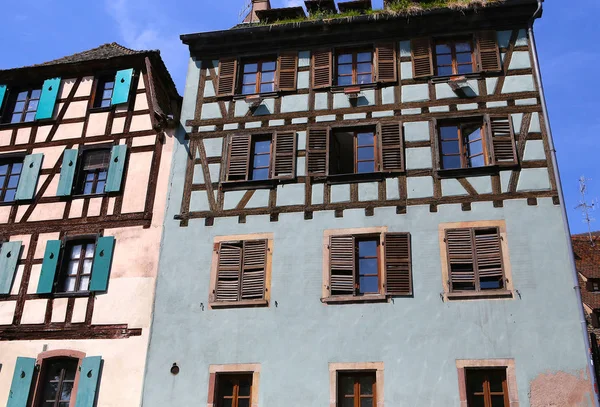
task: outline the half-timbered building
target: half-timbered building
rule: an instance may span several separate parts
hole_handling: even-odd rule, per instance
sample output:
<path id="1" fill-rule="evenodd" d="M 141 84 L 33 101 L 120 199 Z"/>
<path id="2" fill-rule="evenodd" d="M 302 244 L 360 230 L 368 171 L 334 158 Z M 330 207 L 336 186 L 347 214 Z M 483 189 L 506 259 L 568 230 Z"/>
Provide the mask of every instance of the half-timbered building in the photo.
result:
<path id="1" fill-rule="evenodd" d="M 113 43 L 40 65 L 0 71 L 0 404 L 12 407 L 119 407 L 139 405 L 149 332 L 175 124 L 181 100 L 158 51 L 134 51 Z"/>
<path id="2" fill-rule="evenodd" d="M 541 1 L 525 0 L 437 2 L 387 1 L 384 10 L 373 10 L 370 1 L 307 0 L 304 7 L 271 8 L 268 0 L 252 0 L 252 9 L 245 22 L 229 30 L 182 35 L 190 55 L 178 146 L 175 152 L 144 394 L 144 407 L 169 405 L 246 406 L 387 406 L 593 406 L 593 378 L 573 278 L 569 238 L 533 36 L 533 21 L 541 15 Z"/>

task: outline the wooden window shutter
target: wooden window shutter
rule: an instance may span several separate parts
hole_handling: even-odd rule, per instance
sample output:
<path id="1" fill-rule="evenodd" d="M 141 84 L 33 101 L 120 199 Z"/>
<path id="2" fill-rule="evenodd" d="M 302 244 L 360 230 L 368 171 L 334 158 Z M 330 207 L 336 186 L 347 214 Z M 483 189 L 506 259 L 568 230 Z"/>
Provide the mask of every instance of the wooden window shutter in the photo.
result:
<path id="1" fill-rule="evenodd" d="M 278 89 L 281 91 L 295 91 L 297 86 L 298 53 L 296 52 L 292 53 L 284 53 L 279 55 L 278 62 Z"/>
<path id="2" fill-rule="evenodd" d="M 60 197 L 69 196 L 71 195 L 73 187 L 77 165 L 78 155 L 78 149 L 65 149 L 63 155 L 62 165 L 61 167 L 59 181 L 56 195 Z"/>
<path id="3" fill-rule="evenodd" d="M 378 123 L 379 142 L 381 169 L 383 171 L 404 171 L 404 166 L 403 129 L 402 123 L 393 122 L 391 123 Z"/>
<path id="4" fill-rule="evenodd" d="M 474 232 L 474 241 L 476 256 L 478 275 L 479 279 L 486 278 L 502 278 L 504 274 L 503 265 L 500 234 L 498 228 L 490 228 L 488 229 L 476 229 Z"/>
<path id="5" fill-rule="evenodd" d="M 313 52 L 312 61 L 312 85 L 313 89 L 316 89 L 330 87 L 332 84 L 332 50 L 321 50 Z"/>
<path id="6" fill-rule="evenodd" d="M 479 70 L 482 72 L 497 72 L 502 70 L 500 54 L 497 39 L 496 31 L 482 31 L 477 34 L 478 54 L 478 58 Z"/>
<path id="7" fill-rule="evenodd" d="M 273 156 L 274 154 L 273 178 L 280 179 L 292 179 L 295 177 L 296 165 L 296 150 L 297 142 L 296 131 L 290 132 L 278 132 L 275 134 L 274 149 Z"/>
<path id="8" fill-rule="evenodd" d="M 384 238 L 385 264 L 385 294 L 397 296 L 413 294 L 411 262 L 411 242 L 409 233 L 386 233 Z"/>
<path id="9" fill-rule="evenodd" d="M 244 181 L 248 179 L 250 152 L 250 136 L 246 135 L 231 135 L 229 141 L 228 165 L 227 180 L 230 181 Z"/>
<path id="10" fill-rule="evenodd" d="M 102 359 L 99 355 L 94 357 L 87 357 L 83 359 L 79 374 L 78 388 L 76 398 L 75 407 L 90 407 L 94 405 L 96 398 L 101 373 L 102 363 Z"/>
<path id="11" fill-rule="evenodd" d="M 92 291 L 98 291 L 103 292 L 107 291 L 110 273 L 115 242 L 115 239 L 112 235 L 107 237 L 101 237 L 97 240 L 92 268 L 91 280 L 89 290 Z"/>
<path id="12" fill-rule="evenodd" d="M 267 259 L 267 240 L 258 240 L 254 241 L 244 241 L 243 246 L 243 255 L 241 283 L 241 300 L 246 300 L 263 299 L 265 292 L 265 286 Z"/>
<path id="13" fill-rule="evenodd" d="M 59 260 L 62 243 L 60 240 L 49 240 L 47 243 L 36 293 L 39 294 L 48 294 L 52 293 Z"/>
<path id="14" fill-rule="evenodd" d="M 50 119 L 53 117 L 54 110 L 56 105 L 56 102 L 61 83 L 61 78 L 59 77 L 45 80 L 42 89 L 36 113 L 35 120 Z"/>
<path id="15" fill-rule="evenodd" d="M 471 229 L 450 229 L 446 231 L 446 243 L 449 268 L 450 289 L 453 290 L 454 284 L 459 284 L 468 283 L 475 286 L 475 273 L 474 254 L 472 244 L 472 238 Z"/>
<path id="16" fill-rule="evenodd" d="M 217 96 L 221 97 L 228 96 L 233 96 L 235 92 L 237 73 L 237 59 L 224 59 L 219 61 L 219 69 L 217 89 Z"/>
<path id="17" fill-rule="evenodd" d="M 215 290 L 215 301 L 237 301 L 240 287 L 240 277 L 242 265 L 242 248 L 240 244 L 226 243 L 220 243 L 218 250 L 217 280 Z"/>
<path id="18" fill-rule="evenodd" d="M 121 70 L 116 73 L 114 87 L 112 96 L 111 101 L 111 105 L 123 104 L 128 102 L 134 70 L 132 69 L 124 69 L 126 70 Z"/>
<path id="19" fill-rule="evenodd" d="M 432 51 L 431 38 L 420 38 L 411 40 L 411 48 L 413 67 L 413 78 L 421 78 L 433 76 L 434 72 Z"/>
<path id="20" fill-rule="evenodd" d="M 36 363 L 36 359 L 24 357 L 17 357 L 15 368 L 8 399 L 6 406 L 9 407 L 27 407 L 35 370 Z"/>
<path id="21" fill-rule="evenodd" d="M 348 235 L 342 236 L 331 236 L 329 244 L 329 262 L 330 274 L 329 289 L 331 295 L 353 295 L 355 290 L 355 240 L 353 236 Z"/>
<path id="22" fill-rule="evenodd" d="M 2 112 L 2 107 L 6 92 L 7 92 L 7 86 L 5 85 L 0 85 L 0 115 Z"/>
<path id="23" fill-rule="evenodd" d="M 324 176 L 328 174 L 328 163 L 329 141 L 330 128 L 314 128 L 308 130 L 307 155 L 307 174 L 310 176 Z"/>
<path id="24" fill-rule="evenodd" d="M 494 165 L 505 165 L 509 166 L 516 165 L 518 161 L 517 159 L 516 144 L 514 138 L 514 132 L 510 116 L 495 116 L 485 115 L 487 139 L 488 137 L 488 151 L 490 158 L 490 163 Z"/>
<path id="25" fill-rule="evenodd" d="M 0 248 L 0 295 L 9 295 L 12 287 L 22 246 L 22 242 L 20 241 L 3 242 Z"/>
<path id="26" fill-rule="evenodd" d="M 116 145 L 112 147 L 105 189 L 106 192 L 120 192 L 125 168 L 125 163 L 127 155 L 127 145 Z"/>
<path id="27" fill-rule="evenodd" d="M 27 155 L 24 159 L 21 175 L 19 180 L 15 196 L 16 200 L 32 200 L 35 196 L 38 181 L 44 155 L 43 153 Z"/>
<path id="28" fill-rule="evenodd" d="M 378 44 L 376 47 L 376 66 L 377 72 L 375 81 L 383 83 L 394 82 L 397 80 L 397 66 L 396 47 L 394 43 L 390 43 L 388 44 Z"/>

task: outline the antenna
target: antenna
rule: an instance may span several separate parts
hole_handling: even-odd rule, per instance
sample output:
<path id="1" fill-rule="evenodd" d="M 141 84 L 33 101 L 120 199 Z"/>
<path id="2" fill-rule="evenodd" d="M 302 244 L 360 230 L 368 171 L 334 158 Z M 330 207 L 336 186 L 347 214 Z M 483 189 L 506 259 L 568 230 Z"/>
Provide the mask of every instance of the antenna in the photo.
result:
<path id="1" fill-rule="evenodd" d="M 592 234 L 591 227 L 591 223 L 596 220 L 590 216 L 590 211 L 595 210 L 597 202 L 596 198 L 589 204 L 587 203 L 586 198 L 586 194 L 587 188 L 586 181 L 590 180 L 592 179 L 586 179 L 584 175 L 579 178 L 579 182 L 581 198 L 580 203 L 575 209 L 581 209 L 583 217 L 583 222 L 587 224 L 588 228 L 588 235 L 590 243 L 593 248 L 595 244 Z"/>
<path id="2" fill-rule="evenodd" d="M 243 21 L 248 13 L 252 8 L 252 0 L 245 0 L 245 4 L 244 5 L 238 14 L 238 23 L 244 22 Z"/>

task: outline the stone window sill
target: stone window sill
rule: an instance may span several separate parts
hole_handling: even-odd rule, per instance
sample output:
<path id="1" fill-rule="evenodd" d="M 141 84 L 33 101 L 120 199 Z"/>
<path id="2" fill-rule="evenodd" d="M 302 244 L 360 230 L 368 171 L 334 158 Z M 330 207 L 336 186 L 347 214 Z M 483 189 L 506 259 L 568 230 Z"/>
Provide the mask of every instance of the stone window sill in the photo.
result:
<path id="1" fill-rule="evenodd" d="M 376 295 L 371 295 L 355 296 L 351 295 L 337 296 L 333 296 L 322 298 L 320 302 L 327 304 L 337 304 L 358 303 L 381 302 L 388 302 L 388 296 L 380 294 L 374 294 Z"/>
<path id="2" fill-rule="evenodd" d="M 269 300 L 246 300 L 244 301 L 227 302 L 221 301 L 214 301 L 209 303 L 209 307 L 212 309 L 241 308 L 250 307 L 269 307 Z"/>
<path id="3" fill-rule="evenodd" d="M 224 191 L 246 190 L 259 189 L 270 189 L 275 187 L 280 181 L 279 179 L 268 179 L 266 180 L 260 180 L 238 181 L 227 181 L 221 183 L 220 188 Z"/>
<path id="4" fill-rule="evenodd" d="M 495 290 L 493 291 L 467 292 L 448 292 L 444 294 L 447 300 L 451 301 L 456 300 L 467 300 L 490 299 L 495 299 L 499 298 L 512 299 L 513 297 L 513 292 L 508 290 Z"/>

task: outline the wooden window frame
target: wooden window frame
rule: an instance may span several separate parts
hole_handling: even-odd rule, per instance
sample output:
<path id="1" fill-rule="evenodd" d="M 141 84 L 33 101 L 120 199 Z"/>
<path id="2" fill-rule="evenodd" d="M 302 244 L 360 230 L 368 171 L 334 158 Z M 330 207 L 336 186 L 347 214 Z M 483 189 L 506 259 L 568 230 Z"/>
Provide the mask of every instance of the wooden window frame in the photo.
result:
<path id="1" fill-rule="evenodd" d="M 478 221 L 443 223 L 438 226 L 438 237 L 440 245 L 440 256 L 441 260 L 443 297 L 443 301 L 488 299 L 509 300 L 514 298 L 514 288 L 507 236 L 506 222 L 503 219 L 498 221 Z M 448 252 L 446 240 L 446 231 L 452 229 L 488 229 L 490 228 L 497 228 L 499 232 L 505 285 L 504 289 L 495 290 L 473 291 L 452 291 L 450 281 L 450 268 L 448 258 Z"/>
<path id="2" fill-rule="evenodd" d="M 335 86 L 345 88 L 343 87 L 366 86 L 376 83 L 375 72 L 375 49 L 373 48 L 363 47 L 365 48 L 340 49 L 335 51 L 334 55 L 335 55 L 334 67 L 335 71 Z M 358 75 L 366 75 L 366 73 L 357 73 L 357 65 L 360 63 L 367 63 L 365 62 L 358 62 L 358 54 L 371 52 L 371 57 L 370 61 L 371 67 L 371 82 L 360 84 L 358 82 Z M 346 63 L 341 65 L 352 65 L 352 84 L 340 85 L 339 82 L 340 75 L 339 72 L 339 64 L 338 60 L 340 55 L 352 55 L 352 61 L 350 64 Z M 347 77 L 351 75 L 345 74 L 340 76 Z"/>
<path id="3" fill-rule="evenodd" d="M 113 145 L 114 144 L 102 144 L 96 145 L 82 146 L 78 152 L 78 159 L 74 185 L 74 191 L 73 196 L 78 197 L 84 197 L 88 198 L 93 197 L 100 197 L 108 194 L 106 191 L 87 194 L 84 193 L 86 173 L 88 172 L 84 168 L 84 159 L 86 155 L 99 150 L 108 150 L 109 156 L 109 161 L 106 168 L 107 178 L 105 181 L 105 190 L 108 177 L 108 173 L 110 166 L 110 157 Z M 94 178 L 94 189 L 97 185 L 98 177 L 97 170 Z"/>
<path id="4" fill-rule="evenodd" d="M 250 181 L 267 181 L 272 179 L 272 173 L 274 163 L 273 148 L 274 141 L 273 134 L 251 134 L 250 137 L 250 142 L 249 161 L 247 179 Z M 255 156 L 260 155 L 266 155 L 266 153 L 256 153 L 255 148 L 255 144 L 261 141 L 269 141 L 269 165 L 266 167 L 255 167 L 254 162 Z M 265 179 L 254 179 L 254 170 L 258 168 L 262 169 L 266 168 L 268 171 L 268 177 Z"/>
<path id="5" fill-rule="evenodd" d="M 238 375 L 245 374 L 252 375 L 252 384 L 250 402 L 250 407 L 259 407 L 260 379 L 261 365 L 256 363 L 252 363 L 250 364 L 236 364 L 214 365 L 209 365 L 209 377 L 208 390 L 207 407 L 218 407 L 217 393 L 218 389 L 218 376 L 230 374 L 233 375 Z"/>
<path id="6" fill-rule="evenodd" d="M 330 396 L 329 403 L 329 407 L 339 407 L 337 402 L 339 393 L 338 388 L 338 376 L 341 372 L 343 374 L 362 373 L 375 373 L 375 383 L 374 394 L 377 400 L 372 406 L 383 406 L 384 396 L 384 362 L 351 362 L 349 363 L 329 363 L 329 390 Z"/>
<path id="7" fill-rule="evenodd" d="M 370 174 L 382 174 L 379 149 L 380 135 L 377 126 L 366 125 L 358 127 L 354 126 L 348 127 L 336 127 L 330 129 L 330 133 L 328 151 L 329 151 L 328 162 L 328 172 L 327 177 L 335 178 L 360 177 L 368 176 Z M 332 155 L 335 150 L 332 146 L 335 141 L 336 133 L 347 133 L 352 135 L 353 139 L 353 173 L 349 173 L 331 174 L 332 168 Z M 374 153 L 372 160 L 358 160 L 358 153 L 359 148 L 358 143 L 358 133 L 373 133 L 373 145 L 372 145 Z M 374 170 L 371 172 L 358 172 L 358 162 L 366 162 L 374 161 Z M 371 147 L 370 146 L 360 146 L 363 147 Z"/>
<path id="8" fill-rule="evenodd" d="M 274 233 L 262 233 L 258 234 L 249 234 L 241 235 L 219 236 L 215 237 L 213 241 L 213 246 L 218 247 L 221 243 L 245 241 L 256 240 L 267 240 L 267 254 L 265 274 L 265 285 L 264 298 L 249 300 L 224 302 L 215 300 L 214 295 L 217 285 L 217 280 L 219 259 L 219 255 L 217 251 L 213 250 L 211 265 L 209 291 L 209 309 L 237 308 L 242 307 L 269 307 L 270 303 L 271 281 L 273 245 Z"/>
<path id="9" fill-rule="evenodd" d="M 13 205 L 16 201 L 16 191 L 18 188 L 18 183 L 21 179 L 21 177 L 23 170 L 23 166 L 19 175 L 19 180 L 15 188 L 8 188 L 9 180 L 12 173 L 13 165 L 19 163 L 23 165 L 24 161 L 25 155 L 21 154 L 12 154 L 8 155 L 0 156 L 0 165 L 9 165 L 7 172 L 5 176 L 5 180 L 4 184 L 0 185 L 0 205 Z M 7 201 L 4 200 L 8 190 L 15 190 L 15 196 L 13 200 Z"/>
<path id="10" fill-rule="evenodd" d="M 372 394 L 370 398 L 372 399 L 372 405 L 375 406 L 377 405 L 376 376 L 376 372 L 372 371 L 365 370 L 363 371 L 338 371 L 338 383 L 340 382 L 343 376 L 351 377 L 354 382 L 354 385 L 352 397 L 354 407 L 361 407 L 361 399 L 362 397 L 360 387 L 360 377 L 373 377 L 374 383 L 372 390 Z M 348 396 L 341 391 L 341 386 L 338 385 L 338 405 L 343 405 L 342 400 Z"/>
<path id="11" fill-rule="evenodd" d="M 40 84 L 40 86 L 19 88 L 15 89 L 9 89 L 5 97 L 6 99 L 5 106 L 1 116 L 0 124 L 5 125 L 15 125 L 35 122 L 35 115 L 37 112 L 37 108 L 32 111 L 28 111 L 29 104 L 32 99 L 31 96 L 32 92 L 36 90 L 40 90 L 40 97 L 37 99 L 33 99 L 38 101 L 38 109 L 39 107 L 39 100 L 41 99 L 42 87 Z M 12 122 L 12 117 L 15 113 L 14 110 L 16 106 L 18 95 L 23 92 L 27 92 L 24 108 L 21 112 L 21 116 L 19 122 Z M 26 113 L 34 113 L 34 119 L 30 121 L 25 121 Z"/>
<path id="12" fill-rule="evenodd" d="M 478 74 L 475 43 L 475 39 L 471 36 L 469 37 L 460 37 L 438 38 L 433 41 L 432 52 L 434 67 L 434 73 L 436 77 L 443 77 Z M 458 73 L 458 65 L 468 65 L 464 63 L 459 64 L 457 60 L 456 43 L 469 43 L 471 50 L 470 52 L 471 56 L 471 65 L 472 71 L 468 73 Z M 438 55 L 436 49 L 438 45 L 445 45 L 450 46 L 452 62 L 451 60 L 452 73 L 443 75 L 439 74 Z"/>
<path id="13" fill-rule="evenodd" d="M 456 361 L 459 389 L 460 407 L 469 407 L 469 398 L 467 388 L 467 378 L 466 376 L 467 370 L 476 369 L 506 369 L 506 378 L 507 396 L 506 407 L 519 407 L 519 403 L 515 365 L 514 359 L 488 359 L 468 360 L 460 359 Z"/>
<path id="14" fill-rule="evenodd" d="M 240 71 L 239 75 L 238 92 L 235 93 L 242 96 L 246 96 L 265 94 L 269 94 L 277 92 L 277 75 L 279 67 L 278 64 L 278 57 L 273 55 L 272 60 L 268 57 L 263 57 L 248 59 L 241 59 L 239 66 Z M 243 93 L 244 81 L 244 67 L 250 64 L 257 64 L 257 70 L 255 73 L 255 91 L 251 93 Z M 266 72 L 273 72 L 273 81 L 266 82 L 262 82 L 262 75 Z M 276 68 L 272 71 L 264 71 L 263 73 L 262 66 L 266 63 L 274 63 Z M 265 84 L 270 84 L 273 83 L 273 91 L 261 92 L 261 86 Z"/>
<path id="15" fill-rule="evenodd" d="M 55 290 L 55 294 L 69 296 L 78 295 L 85 296 L 90 293 L 89 286 L 92 277 L 94 256 L 96 252 L 97 244 L 97 235 L 82 235 L 65 238 L 62 243 L 61 251 L 61 255 L 59 259 L 59 264 Z M 90 260 L 81 256 L 85 253 L 84 245 L 90 244 L 94 244 L 94 254 L 91 259 L 92 263 L 92 267 L 90 270 L 89 277 L 88 290 L 64 291 L 63 287 L 68 275 L 68 265 L 71 259 L 69 249 L 79 244 L 82 245 L 76 276 L 75 286 L 78 287 L 84 274 L 82 273 L 83 269 L 83 261 Z"/>
<path id="16" fill-rule="evenodd" d="M 36 364 L 39 368 L 34 376 L 32 383 L 32 398 L 34 407 L 39 407 L 43 405 L 43 399 L 42 401 L 44 380 L 47 373 L 48 363 L 49 362 L 56 359 L 71 359 L 78 360 L 74 384 L 72 391 L 72 396 L 68 407 L 75 407 L 76 403 L 76 399 L 80 376 L 80 371 L 83 360 L 86 356 L 85 353 L 77 351 L 60 349 L 61 350 L 54 350 L 41 353 L 37 356 Z"/>
<path id="17" fill-rule="evenodd" d="M 92 93 L 90 109 L 97 111 L 110 110 L 113 106 L 111 102 L 114 91 L 116 72 L 108 72 L 104 73 L 100 73 L 95 79 L 94 88 Z M 109 98 L 109 106 L 101 106 L 101 104 L 105 99 L 103 98 L 103 94 L 105 90 L 105 85 L 110 82 L 114 83 L 111 94 L 111 98 Z"/>
<path id="18" fill-rule="evenodd" d="M 475 170 L 491 166 L 486 126 L 483 118 L 473 117 L 469 117 L 461 120 L 457 119 L 437 122 L 436 130 L 438 140 L 437 145 L 439 146 L 438 151 L 440 163 L 440 171 Z M 482 147 L 482 153 L 484 161 L 484 165 L 475 167 L 469 165 L 470 160 L 478 155 L 469 155 L 468 146 L 469 142 L 464 139 L 468 136 L 463 134 L 463 128 L 466 126 L 479 124 Z M 459 152 L 455 154 L 444 154 L 442 137 L 441 132 L 441 127 L 456 127 L 458 135 Z M 444 168 L 443 159 L 446 156 L 460 156 L 461 168 Z"/>

